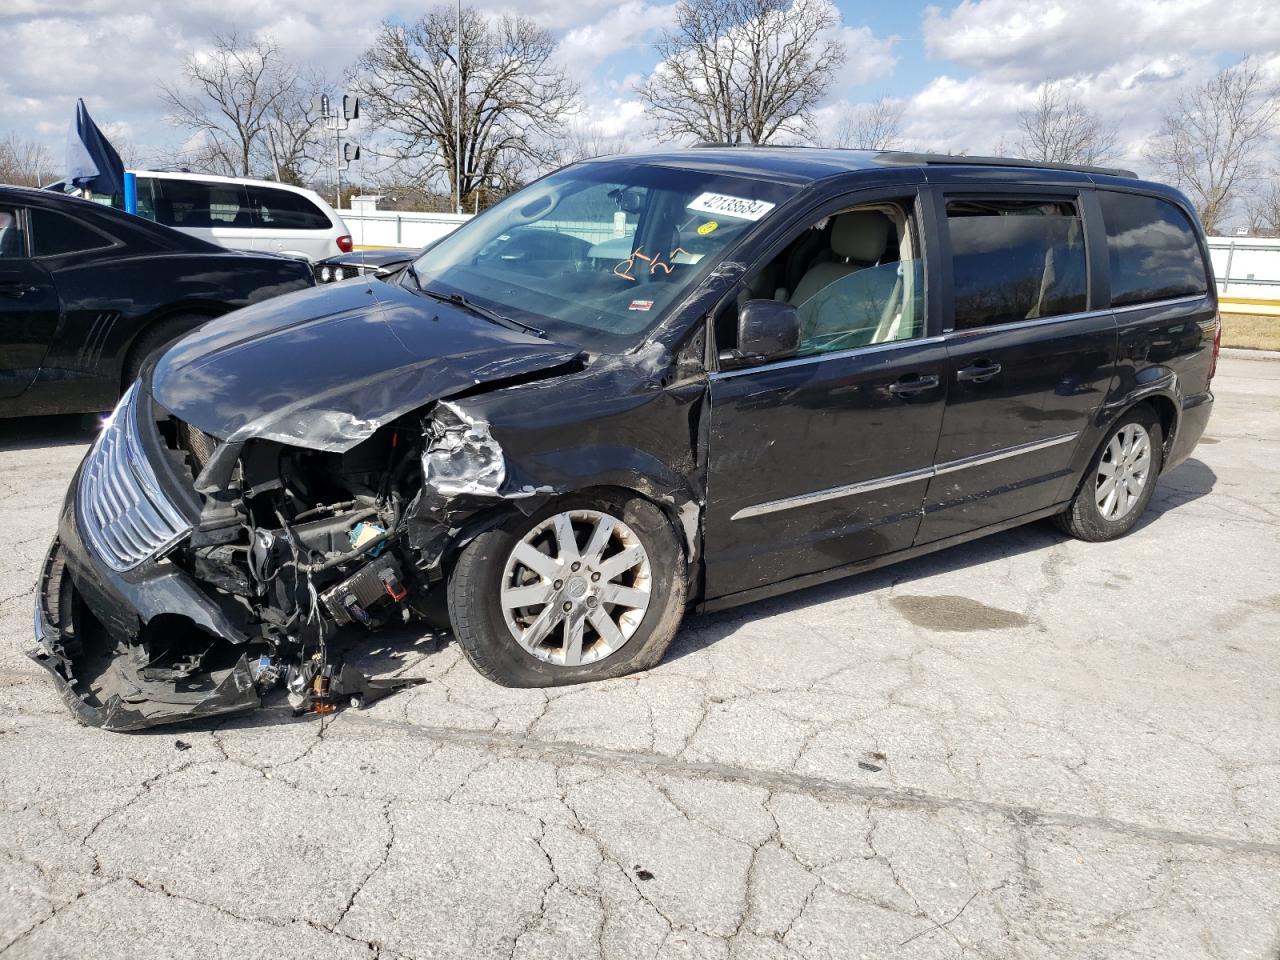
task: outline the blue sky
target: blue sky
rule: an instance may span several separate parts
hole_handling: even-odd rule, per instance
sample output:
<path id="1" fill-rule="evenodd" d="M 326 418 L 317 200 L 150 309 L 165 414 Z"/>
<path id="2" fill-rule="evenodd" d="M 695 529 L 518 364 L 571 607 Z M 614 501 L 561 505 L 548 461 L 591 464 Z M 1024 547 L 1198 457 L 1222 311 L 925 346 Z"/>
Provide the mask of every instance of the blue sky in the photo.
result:
<path id="1" fill-rule="evenodd" d="M 1144 143 L 1156 130 L 1160 111 L 1186 86 L 1202 81 L 1217 68 L 1252 53 L 1280 80 L 1280 3 L 1275 0 L 965 0 L 928 4 L 906 0 L 837 4 L 850 58 L 818 119 L 828 125 L 841 110 L 886 94 L 901 102 L 905 147 L 989 152 L 1015 139 L 1017 111 L 1029 107 L 1039 83 L 1058 81 L 1121 131 L 1122 160 L 1140 168 Z M 0 47 L 7 55 L 0 77 L 0 136 L 10 131 L 45 141 L 58 152 L 77 96 L 84 96 L 97 120 L 145 157 L 175 148 L 182 136 L 165 122 L 158 84 L 174 79 L 183 57 L 199 51 L 214 31 L 272 34 L 295 57 L 337 74 L 369 43 L 381 18 L 411 18 L 423 5 L 394 0 L 331 4 L 294 0 L 0 0 Z M 583 87 L 582 123 L 644 143 L 648 124 L 630 86 L 656 65 L 652 41 L 675 9 L 667 0 L 516 0 L 485 2 L 475 4 L 489 13 L 518 12 L 533 17 L 561 40 L 560 57 Z"/>

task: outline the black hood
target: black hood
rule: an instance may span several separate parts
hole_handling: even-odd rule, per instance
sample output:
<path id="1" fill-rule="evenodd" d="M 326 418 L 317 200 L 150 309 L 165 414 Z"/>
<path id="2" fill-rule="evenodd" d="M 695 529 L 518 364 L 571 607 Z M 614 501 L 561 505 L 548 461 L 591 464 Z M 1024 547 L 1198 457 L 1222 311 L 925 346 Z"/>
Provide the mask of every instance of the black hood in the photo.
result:
<path id="1" fill-rule="evenodd" d="M 427 403 L 483 383 L 522 376 L 570 362 L 580 351 L 499 325 L 454 306 L 426 298 L 394 284 L 378 283 L 329 285 L 269 300 L 210 322 L 174 344 L 157 363 L 151 377 L 151 392 L 162 408 L 207 433 L 224 440 L 267 439 L 320 450 L 343 452 L 367 438 L 382 424 Z"/>

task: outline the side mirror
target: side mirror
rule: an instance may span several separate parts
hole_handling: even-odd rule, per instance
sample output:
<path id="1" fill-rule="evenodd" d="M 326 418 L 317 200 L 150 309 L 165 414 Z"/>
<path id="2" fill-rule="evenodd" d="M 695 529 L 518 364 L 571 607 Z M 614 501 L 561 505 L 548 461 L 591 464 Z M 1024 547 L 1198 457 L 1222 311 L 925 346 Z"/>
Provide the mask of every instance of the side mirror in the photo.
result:
<path id="1" fill-rule="evenodd" d="M 738 321 L 738 348 L 723 355 L 721 359 L 756 362 L 784 358 L 796 354 L 800 345 L 801 324 L 797 309 L 790 304 L 773 300 L 749 300 L 739 308 Z"/>

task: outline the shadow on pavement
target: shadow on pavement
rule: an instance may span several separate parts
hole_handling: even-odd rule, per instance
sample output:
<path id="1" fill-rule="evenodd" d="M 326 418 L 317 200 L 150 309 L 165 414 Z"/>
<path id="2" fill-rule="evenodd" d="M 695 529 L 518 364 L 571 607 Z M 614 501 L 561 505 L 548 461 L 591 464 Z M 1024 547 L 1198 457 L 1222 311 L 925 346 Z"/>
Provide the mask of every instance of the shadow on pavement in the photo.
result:
<path id="1" fill-rule="evenodd" d="M 64 415 L 0 419 L 0 451 L 30 450 L 55 446 L 78 445 L 91 443 L 96 435 L 102 419 L 98 414 L 70 414 Z"/>
<path id="2" fill-rule="evenodd" d="M 739 607 L 685 621 L 692 629 L 682 629 L 664 660 L 669 662 L 697 652 L 732 634 L 744 623 L 761 616 L 784 615 L 807 606 L 855 596 L 1002 559 L 1043 550 L 1071 538 L 1057 529 L 1050 520 L 1044 520 L 944 549 L 931 554 Z M 1218 477 L 1203 461 L 1192 458 L 1160 478 L 1150 507 L 1129 535 L 1136 533 L 1181 507 L 1211 493 Z"/>

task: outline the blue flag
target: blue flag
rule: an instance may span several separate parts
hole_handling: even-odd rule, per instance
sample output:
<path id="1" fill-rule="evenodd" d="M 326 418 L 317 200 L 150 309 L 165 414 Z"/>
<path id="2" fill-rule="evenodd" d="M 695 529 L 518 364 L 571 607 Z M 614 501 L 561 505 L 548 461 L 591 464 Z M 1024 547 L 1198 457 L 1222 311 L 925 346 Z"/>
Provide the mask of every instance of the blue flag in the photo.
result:
<path id="1" fill-rule="evenodd" d="M 74 120 L 69 128 L 66 149 L 66 179 L 79 188 L 86 188 L 98 194 L 115 195 L 124 192 L 124 166 L 118 154 L 89 115 L 83 99 L 79 99 Z"/>

